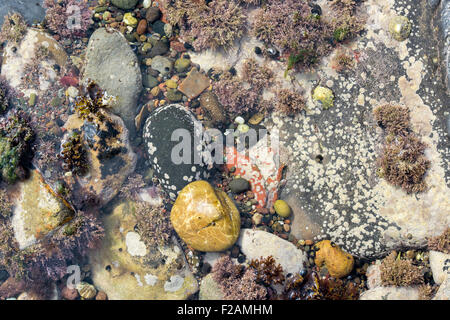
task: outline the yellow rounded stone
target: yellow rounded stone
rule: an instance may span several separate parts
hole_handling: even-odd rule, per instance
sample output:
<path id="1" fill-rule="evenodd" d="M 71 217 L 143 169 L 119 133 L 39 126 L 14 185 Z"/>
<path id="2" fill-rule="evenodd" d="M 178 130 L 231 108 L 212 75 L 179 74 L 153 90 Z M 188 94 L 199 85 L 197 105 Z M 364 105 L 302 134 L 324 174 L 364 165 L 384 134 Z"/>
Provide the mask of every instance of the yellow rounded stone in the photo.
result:
<path id="1" fill-rule="evenodd" d="M 274 208 L 277 214 L 282 217 L 287 218 L 291 213 L 291 209 L 287 203 L 283 200 L 276 200 L 274 204 Z"/>
<path id="2" fill-rule="evenodd" d="M 315 264 L 320 268 L 325 265 L 330 275 L 335 278 L 341 278 L 346 276 L 352 271 L 354 264 L 354 260 L 353 256 L 345 252 L 339 247 L 333 243 L 329 240 L 324 240 L 317 243 L 314 247 L 318 249 L 316 252 L 315 260 Z"/>
<path id="3" fill-rule="evenodd" d="M 233 202 L 223 191 L 213 188 L 208 182 L 200 180 L 189 184 L 181 190 L 175 202 L 171 212 L 171 221 L 174 228 L 183 241 L 195 250 L 207 252 L 223 251 L 231 247 L 237 240 L 239 235 L 241 222 L 239 212 Z"/>

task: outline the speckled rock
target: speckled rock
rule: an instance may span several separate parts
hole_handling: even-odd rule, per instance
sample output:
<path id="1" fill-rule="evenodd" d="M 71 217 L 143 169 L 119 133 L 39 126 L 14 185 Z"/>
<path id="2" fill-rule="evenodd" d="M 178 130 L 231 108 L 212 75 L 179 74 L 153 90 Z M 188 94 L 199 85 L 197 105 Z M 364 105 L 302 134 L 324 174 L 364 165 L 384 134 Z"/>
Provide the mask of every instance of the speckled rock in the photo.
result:
<path id="1" fill-rule="evenodd" d="M 241 221 L 239 212 L 231 199 L 227 196 L 225 192 L 213 188 L 208 182 L 202 180 L 193 182 L 186 186 L 179 194 L 171 211 L 171 221 L 175 230 L 181 238 L 191 247 L 196 250 L 207 252 L 218 251 L 223 251 L 231 247 L 236 241 L 239 235 Z"/>
<path id="2" fill-rule="evenodd" d="M 320 267 L 325 266 L 331 276 L 337 278 L 341 278 L 346 276 L 352 271 L 354 264 L 354 258 L 349 254 L 343 251 L 335 244 L 328 240 L 323 240 L 313 246 L 318 249 L 316 252 L 315 260 L 315 264 Z"/>
<path id="3" fill-rule="evenodd" d="M 23 182 L 18 182 L 18 196 L 15 205 L 11 222 L 14 232 L 15 238 L 19 245 L 20 249 L 24 249 L 43 239 L 53 231 L 72 219 L 75 214 L 68 203 L 54 193 L 45 183 L 43 178 L 38 171 L 33 170 L 29 179 Z"/>
<path id="4" fill-rule="evenodd" d="M 359 300 L 419 300 L 419 291 L 417 287 L 377 287 L 377 288 L 365 291 L 361 295 Z"/>
<path id="5" fill-rule="evenodd" d="M 137 101 L 142 89 L 142 79 L 140 67 L 136 56 L 130 47 L 127 40 L 120 32 L 99 28 L 91 36 L 86 53 L 86 63 L 83 77 L 83 81 L 90 79 L 94 80 L 97 84 L 109 94 L 116 97 L 116 101 L 111 107 L 114 113 L 120 116 L 124 121 L 132 136 L 134 133 L 134 123 Z"/>
<path id="6" fill-rule="evenodd" d="M 224 299 L 224 295 L 221 290 L 219 286 L 213 279 L 212 274 L 209 274 L 201 280 L 199 295 L 199 300 L 222 300 Z"/>
<path id="7" fill-rule="evenodd" d="M 198 161 L 197 165 L 195 160 L 201 159 L 201 154 L 193 145 L 195 140 L 203 144 L 201 137 L 201 130 L 195 130 L 195 127 L 200 125 L 191 112 L 181 105 L 173 104 L 156 109 L 150 114 L 145 123 L 143 135 L 149 156 L 149 160 L 160 183 L 171 199 L 175 200 L 179 191 L 192 181 L 206 179 L 209 177 L 209 171 L 206 165 L 203 161 Z M 180 152 L 184 147 L 187 153 L 181 153 L 184 158 L 179 158 Z M 174 154 L 172 160 L 172 151 Z"/>
<path id="8" fill-rule="evenodd" d="M 55 72 L 54 65 L 57 64 L 63 73 L 68 61 L 68 57 L 61 45 L 52 37 L 48 34 L 38 29 L 29 28 L 19 46 L 12 43 L 7 44 L 4 50 L 4 54 L 2 64 L 1 73 L 12 87 L 23 93 L 26 98 L 30 98 L 30 95 L 34 93 L 39 97 L 49 90 L 52 84 L 59 80 L 58 74 Z M 42 75 L 37 82 L 25 85 L 25 67 L 36 57 L 35 53 L 40 46 L 47 47 L 51 55 L 46 58 L 41 60 L 39 65 Z"/>
<path id="9" fill-rule="evenodd" d="M 294 274 L 303 270 L 303 265 L 307 258 L 305 253 L 290 242 L 286 241 L 275 235 L 264 231 L 247 229 L 242 229 L 238 242 L 242 252 L 246 256 L 247 260 L 258 259 L 261 257 L 273 256 L 277 263 L 278 263 L 282 266 L 285 273 L 290 273 Z"/>
<path id="10" fill-rule="evenodd" d="M 104 291 L 110 300 L 174 300 L 185 299 L 198 290 L 197 281 L 187 267 L 182 251 L 174 238 L 170 245 L 164 246 L 147 247 L 141 239 L 139 234 L 135 232 L 136 219 L 131 208 L 132 203 L 123 202 L 113 208 L 112 213 L 104 217 L 104 224 L 106 233 L 99 249 L 92 251 L 90 258 L 92 269 L 92 278 L 98 290 Z"/>
<path id="11" fill-rule="evenodd" d="M 450 254 L 446 254 L 441 252 L 435 251 L 429 251 L 429 261 L 435 283 L 442 284 L 446 279 L 450 278 Z"/>
<path id="12" fill-rule="evenodd" d="M 108 112 L 102 111 L 105 119 L 98 127 L 89 121 L 84 121 L 75 114 L 70 116 L 64 126 L 67 131 L 65 137 L 71 134 L 72 130 L 77 130 L 82 133 L 83 142 L 88 155 L 88 162 L 89 172 L 84 176 L 74 176 L 78 184 L 72 188 L 78 192 L 73 192 L 74 196 L 74 201 L 79 205 L 83 204 L 85 193 L 93 193 L 101 206 L 110 201 L 117 193 L 122 184 L 129 174 L 134 171 L 137 162 L 137 158 L 129 143 L 129 136 L 128 131 L 121 118 Z"/>

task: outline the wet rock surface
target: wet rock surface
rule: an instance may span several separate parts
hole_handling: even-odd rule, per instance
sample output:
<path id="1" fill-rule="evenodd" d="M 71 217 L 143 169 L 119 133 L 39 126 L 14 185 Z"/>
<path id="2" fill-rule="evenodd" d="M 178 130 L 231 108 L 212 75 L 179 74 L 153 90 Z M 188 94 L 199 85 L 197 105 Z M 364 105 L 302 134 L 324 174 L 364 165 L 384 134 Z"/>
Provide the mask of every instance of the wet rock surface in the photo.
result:
<path id="1" fill-rule="evenodd" d="M 150 162 L 156 176 L 159 180 L 163 188 L 171 199 L 175 200 L 177 194 L 189 183 L 198 180 L 208 179 L 209 175 L 209 171 L 203 161 L 201 151 L 193 149 L 194 141 L 202 141 L 200 137 L 203 131 L 195 131 L 195 124 L 199 125 L 192 113 L 184 108 L 182 105 L 172 104 L 174 105 L 165 106 L 154 111 L 150 114 L 145 124 L 143 137 L 144 137 Z M 180 153 L 184 147 L 187 153 Z"/>
<path id="2" fill-rule="evenodd" d="M 86 54 L 86 64 L 84 72 L 84 80 L 89 79 L 93 80 L 109 94 L 114 96 L 118 99 L 112 107 L 113 112 L 121 116 L 127 126 L 133 135 L 134 129 L 134 120 L 139 95 L 142 90 L 142 78 L 138 60 L 135 54 L 130 47 L 125 37 L 117 31 L 100 28 L 94 32 L 90 38 Z"/>
<path id="3" fill-rule="evenodd" d="M 125 202 L 115 206 L 110 214 L 105 216 L 104 223 L 107 232 L 99 249 L 92 252 L 90 259 L 93 266 L 93 279 L 97 287 L 106 293 L 109 299 L 114 300 L 150 300 L 185 299 L 198 290 L 198 284 L 187 266 L 181 249 L 174 238 L 169 245 L 163 246 L 147 247 L 138 233 L 135 232 L 136 218 L 130 204 Z"/>
<path id="4" fill-rule="evenodd" d="M 23 15 L 28 23 L 33 23 L 37 21 L 41 21 L 45 15 L 45 9 L 43 8 L 43 4 L 44 0 L 27 1 L 4 0 L 0 5 L 0 25 L 2 25 L 4 20 L 4 16 L 11 12 L 18 12 Z"/>

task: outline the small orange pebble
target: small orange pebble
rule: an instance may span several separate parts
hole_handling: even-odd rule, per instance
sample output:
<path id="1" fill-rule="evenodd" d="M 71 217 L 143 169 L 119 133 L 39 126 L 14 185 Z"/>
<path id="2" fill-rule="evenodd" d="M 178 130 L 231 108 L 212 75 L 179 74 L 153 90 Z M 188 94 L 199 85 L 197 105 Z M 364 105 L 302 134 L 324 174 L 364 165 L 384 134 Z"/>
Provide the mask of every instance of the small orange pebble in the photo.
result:
<path id="1" fill-rule="evenodd" d="M 311 240 L 305 240 L 305 245 L 311 246 L 313 243 L 313 241 Z"/>
<path id="2" fill-rule="evenodd" d="M 178 82 L 179 80 L 179 76 L 175 75 L 173 76 L 172 76 L 171 80 Z"/>
<path id="3" fill-rule="evenodd" d="M 286 224 L 290 224 L 292 222 L 288 219 L 286 220 L 284 220 L 285 225 Z"/>

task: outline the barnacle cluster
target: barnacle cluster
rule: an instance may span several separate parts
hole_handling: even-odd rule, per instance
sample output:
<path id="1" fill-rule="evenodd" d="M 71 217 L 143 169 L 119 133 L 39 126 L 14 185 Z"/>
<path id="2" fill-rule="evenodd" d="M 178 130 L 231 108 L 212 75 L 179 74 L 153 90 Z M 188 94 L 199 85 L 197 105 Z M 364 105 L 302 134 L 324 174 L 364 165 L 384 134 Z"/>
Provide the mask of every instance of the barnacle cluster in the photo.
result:
<path id="1" fill-rule="evenodd" d="M 260 259 L 253 259 L 250 263 L 250 267 L 255 269 L 257 281 L 262 284 L 268 286 L 272 284 L 282 284 L 285 279 L 283 269 L 279 263 L 278 265 L 272 255 L 265 258 L 261 257 Z"/>
<path id="2" fill-rule="evenodd" d="M 380 267 L 382 284 L 386 286 L 402 286 L 419 285 L 424 283 L 423 271 L 421 267 L 413 264 L 412 259 L 404 258 L 394 251 L 382 260 Z"/>
<path id="3" fill-rule="evenodd" d="M 31 143 L 34 137 L 33 131 L 27 122 L 20 113 L 14 113 L 8 117 L 0 119 L 0 178 L 9 183 L 14 183 L 18 178 L 21 179 L 25 178 L 26 173 L 24 167 L 27 165 L 31 155 Z"/>
<path id="4" fill-rule="evenodd" d="M 59 157 L 64 161 L 63 165 L 63 169 L 77 175 L 83 175 L 87 172 L 88 168 L 88 164 L 87 153 L 83 145 L 82 137 L 80 132 L 76 130 L 73 130 L 67 139 L 62 145 L 62 149 Z"/>
<path id="5" fill-rule="evenodd" d="M 377 160 L 378 171 L 378 175 L 384 178 L 392 185 L 401 187 L 408 193 L 413 193 L 425 191 L 428 186 L 424 180 L 426 172 L 430 167 L 430 161 L 425 157 L 424 152 L 427 147 L 410 129 L 409 111 L 405 107 L 389 105 L 378 106 L 374 111 L 374 115 L 377 122 L 387 132 L 384 145 L 380 155 Z"/>
<path id="6" fill-rule="evenodd" d="M 17 44 L 21 41 L 25 34 L 27 30 L 27 25 L 22 15 L 18 13 L 14 12 L 9 14 L 4 17 L 4 22 L 0 34 L 0 42 L 9 41 Z"/>

